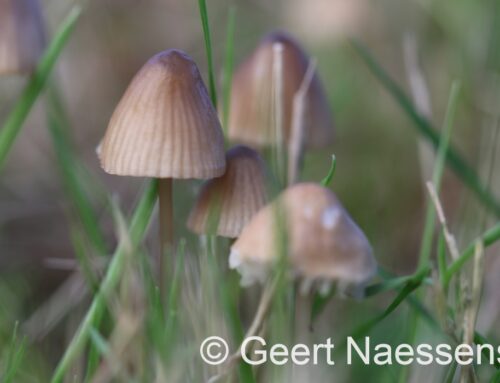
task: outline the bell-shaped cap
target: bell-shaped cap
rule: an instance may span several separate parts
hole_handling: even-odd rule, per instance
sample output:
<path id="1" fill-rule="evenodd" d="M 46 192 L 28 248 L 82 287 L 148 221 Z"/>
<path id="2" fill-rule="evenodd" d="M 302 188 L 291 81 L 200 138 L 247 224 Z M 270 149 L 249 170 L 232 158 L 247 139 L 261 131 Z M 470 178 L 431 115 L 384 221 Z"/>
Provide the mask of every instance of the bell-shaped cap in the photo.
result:
<path id="1" fill-rule="evenodd" d="M 45 42 L 45 37 L 41 10 L 37 0 L 0 0 L 0 74 L 24 73 L 28 73 L 34 70 L 38 60 L 44 50 Z"/>
<path id="2" fill-rule="evenodd" d="M 211 102 L 197 66 L 189 56 L 178 50 L 167 50 L 152 57 L 135 76 L 115 110 L 110 121 L 100 149 L 101 165 L 105 171 L 111 174 L 160 178 L 192 178 L 207 179 L 222 175 L 225 170 L 225 153 L 223 136 L 217 114 Z"/>
<path id="3" fill-rule="evenodd" d="M 237 146 L 228 151 L 226 158 L 226 171 L 223 176 L 209 180 L 202 187 L 195 205 L 191 211 L 187 224 L 188 228 L 197 234 L 205 234 L 213 232 L 222 237 L 237 238 L 244 226 L 249 222 L 253 215 L 263 207 L 266 202 L 266 173 L 263 161 L 257 152 L 245 146 Z"/>
<path id="4" fill-rule="evenodd" d="M 239 67 L 235 73 L 232 84 L 231 99 L 228 123 L 228 135 L 231 140 L 247 144 L 256 147 L 271 145 L 276 143 L 274 131 L 275 118 L 274 87 L 276 82 L 273 75 L 273 65 L 274 57 L 273 48 L 277 43 L 282 46 L 283 119 L 284 135 L 286 140 L 290 139 L 294 98 L 304 79 L 310 60 L 296 41 L 286 34 L 275 32 L 265 37 L 254 51 Z M 333 135 L 333 120 L 329 105 L 317 73 L 314 74 L 305 98 L 304 135 L 304 145 L 310 148 L 326 146 L 331 143 Z"/>
<path id="5" fill-rule="evenodd" d="M 278 259 L 280 216 L 285 229 L 287 255 L 294 274 L 311 280 L 338 281 L 347 285 L 361 285 L 369 280 L 376 273 L 376 265 L 369 242 L 362 231 L 353 221 L 333 193 L 328 189 L 315 183 L 299 183 L 288 188 L 272 203 L 260 210 L 243 230 L 231 249 L 230 266 L 239 270 L 242 274 L 242 284 L 251 284 L 256 281 L 265 279 L 265 273 Z"/>

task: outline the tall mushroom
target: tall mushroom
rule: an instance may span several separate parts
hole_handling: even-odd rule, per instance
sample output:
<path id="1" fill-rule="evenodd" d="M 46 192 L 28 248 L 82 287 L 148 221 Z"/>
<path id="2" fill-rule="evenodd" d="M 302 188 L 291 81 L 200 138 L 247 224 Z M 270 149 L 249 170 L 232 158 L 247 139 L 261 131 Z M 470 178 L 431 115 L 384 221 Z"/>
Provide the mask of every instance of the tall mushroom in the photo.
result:
<path id="1" fill-rule="evenodd" d="M 296 41 L 290 36 L 282 32 L 273 32 L 265 37 L 254 51 L 236 70 L 232 84 L 231 97 L 228 125 L 228 135 L 231 140 L 256 147 L 262 147 L 276 144 L 276 136 L 273 132 L 276 116 L 276 106 L 273 101 L 276 96 L 276 60 L 281 58 L 281 78 L 279 82 L 282 88 L 280 93 L 282 110 L 283 129 L 285 144 L 290 140 L 294 99 L 301 86 L 310 63 L 310 59 Z M 305 96 L 304 137 L 305 146 L 311 148 L 322 147 L 331 143 L 333 134 L 333 118 L 322 86 L 318 75 L 315 71 Z M 281 55 L 276 55 L 277 47 L 281 49 Z"/>
<path id="2" fill-rule="evenodd" d="M 0 74 L 22 73 L 20 74 L 28 73 L 34 70 L 38 60 L 44 50 L 45 38 L 42 15 L 38 0 L 0 0 Z"/>
<path id="3" fill-rule="evenodd" d="M 265 165 L 257 152 L 245 146 L 232 147 L 227 153 L 226 158 L 227 168 L 223 176 L 206 181 L 201 190 L 188 219 L 187 225 L 190 230 L 199 234 L 215 233 L 217 235 L 230 238 L 237 238 L 243 228 L 257 211 L 266 203 L 266 188 Z"/>
<path id="4" fill-rule="evenodd" d="M 167 248 L 173 247 L 172 179 L 208 179 L 220 176 L 224 173 L 226 166 L 223 135 L 218 118 L 196 64 L 188 55 L 179 50 L 172 49 L 160 53 L 151 58 L 134 77 L 111 117 L 107 130 L 100 146 L 100 159 L 102 168 L 108 173 L 125 176 L 148 177 L 159 179 L 161 260 Z M 159 268 L 163 270 L 162 261 Z"/>

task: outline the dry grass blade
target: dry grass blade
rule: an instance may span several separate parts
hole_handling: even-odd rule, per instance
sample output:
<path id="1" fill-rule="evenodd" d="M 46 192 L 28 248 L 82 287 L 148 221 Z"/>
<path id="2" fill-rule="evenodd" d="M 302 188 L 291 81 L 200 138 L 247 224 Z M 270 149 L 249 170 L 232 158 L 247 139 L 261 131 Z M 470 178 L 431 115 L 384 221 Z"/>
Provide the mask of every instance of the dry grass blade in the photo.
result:
<path id="1" fill-rule="evenodd" d="M 462 283 L 462 305 L 464 309 L 463 322 L 463 343 L 465 344 L 472 345 L 474 341 L 476 323 L 481 297 L 483 276 L 484 272 L 484 245 L 479 241 L 475 244 L 474 263 L 472 273 L 471 287 L 469 289 L 468 284 Z M 460 382 L 464 383 L 472 381 L 477 381 L 474 371 L 471 365 L 463 366 L 460 372 Z"/>
<path id="2" fill-rule="evenodd" d="M 433 203 L 439 220 L 442 226 L 443 233 L 450 253 L 453 259 L 455 260 L 459 258 L 459 253 L 455 238 L 450 232 L 447 225 L 447 221 L 440 201 L 435 187 L 432 182 L 427 182 L 426 185 L 431 199 Z"/>
<path id="3" fill-rule="evenodd" d="M 294 96 L 292 113 L 291 132 L 289 145 L 288 164 L 288 183 L 293 185 L 296 181 L 297 183 L 300 164 L 302 157 L 304 142 L 304 119 L 306 104 L 306 96 L 314 76 L 316 65 L 316 59 L 311 59 L 299 89 Z"/>

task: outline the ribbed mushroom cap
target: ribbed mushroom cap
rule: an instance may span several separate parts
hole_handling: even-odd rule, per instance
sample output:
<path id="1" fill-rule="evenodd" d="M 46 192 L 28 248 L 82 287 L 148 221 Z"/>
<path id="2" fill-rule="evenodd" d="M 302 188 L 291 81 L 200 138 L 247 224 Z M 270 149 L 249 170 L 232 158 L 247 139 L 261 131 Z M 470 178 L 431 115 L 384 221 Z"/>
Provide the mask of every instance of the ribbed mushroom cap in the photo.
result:
<path id="1" fill-rule="evenodd" d="M 226 158 L 226 173 L 222 176 L 208 181 L 203 185 L 195 205 L 191 211 L 187 224 L 189 229 L 199 234 L 205 234 L 215 229 L 216 234 L 225 237 L 233 238 L 238 237 L 243 228 L 257 211 L 266 203 L 265 167 L 263 161 L 257 152 L 245 146 L 237 146 L 228 151 Z M 212 225 L 217 227 L 210 227 Z"/>
<path id="2" fill-rule="evenodd" d="M 38 60 L 44 49 L 45 40 L 42 17 L 41 11 L 37 0 L 0 0 L 0 74 L 17 73 L 27 73 L 33 70 L 36 66 Z"/>
<path id="3" fill-rule="evenodd" d="M 277 259 L 277 210 L 280 209 L 286 223 L 288 258 L 295 274 L 311 279 L 336 280 L 349 284 L 362 284 L 371 278 L 376 270 L 376 265 L 369 242 L 362 231 L 352 220 L 333 193 L 329 189 L 313 183 L 300 183 L 286 189 L 277 200 L 260 210 L 243 230 L 231 249 L 230 266 L 240 270 L 247 284 L 263 278 L 257 273 L 267 270 Z"/>
<path id="4" fill-rule="evenodd" d="M 102 143 L 100 155 L 101 165 L 105 171 L 112 174 L 161 178 L 197 178 L 206 179 L 222 175 L 225 170 L 225 156 L 223 136 L 218 118 L 196 65 L 190 57 L 178 50 L 168 50 L 158 54 L 149 60 L 135 76 L 115 110 L 112 116 Z"/>
<path id="5" fill-rule="evenodd" d="M 293 99 L 303 80 L 309 64 L 309 59 L 295 40 L 283 33 L 275 32 L 264 38 L 256 49 L 240 66 L 235 73 L 232 85 L 230 109 L 229 114 L 228 134 L 230 139 L 253 146 L 260 147 L 275 143 L 274 126 L 274 114 L 273 89 L 275 81 L 273 77 L 273 44 L 281 43 L 283 50 L 282 56 L 283 76 L 283 119 L 285 139 L 290 137 L 293 106 Z M 305 125 L 304 141 L 306 147 L 321 147 L 330 144 L 333 136 L 333 121 L 329 105 L 317 74 L 315 73 L 306 96 L 305 115 L 304 121 Z"/>

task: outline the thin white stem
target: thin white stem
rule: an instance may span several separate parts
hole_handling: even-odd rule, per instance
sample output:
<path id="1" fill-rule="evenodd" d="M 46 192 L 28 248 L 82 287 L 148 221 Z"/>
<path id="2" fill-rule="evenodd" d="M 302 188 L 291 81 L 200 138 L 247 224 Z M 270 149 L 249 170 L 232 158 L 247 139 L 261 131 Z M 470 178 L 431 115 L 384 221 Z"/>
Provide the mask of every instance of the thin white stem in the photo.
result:
<path id="1" fill-rule="evenodd" d="M 296 183 L 298 179 L 299 168 L 302 157 L 304 144 L 304 122 L 306 107 L 306 96 L 314 76 L 316 65 L 316 59 L 311 59 L 300 87 L 294 96 L 293 105 L 290 138 L 288 148 L 288 184 L 290 185 Z"/>
<path id="2" fill-rule="evenodd" d="M 457 246 L 455 238 L 450 232 L 447 226 L 447 223 L 441 203 L 438 196 L 434 185 L 429 180 L 426 184 L 429 194 L 434 205 L 439 220 L 443 228 L 443 231 L 448 248 L 451 255 L 454 260 L 458 259 L 460 254 Z"/>
<path id="3" fill-rule="evenodd" d="M 284 87 L 283 64 L 283 55 L 284 47 L 282 43 L 273 43 L 273 86 L 274 92 L 273 96 L 274 100 L 274 138 L 276 149 L 276 156 L 275 161 L 277 175 L 280 181 L 283 182 L 283 178 L 286 176 L 285 171 L 284 145 L 285 141 L 284 124 Z"/>

